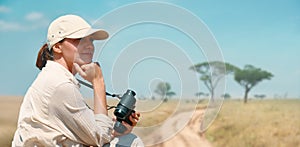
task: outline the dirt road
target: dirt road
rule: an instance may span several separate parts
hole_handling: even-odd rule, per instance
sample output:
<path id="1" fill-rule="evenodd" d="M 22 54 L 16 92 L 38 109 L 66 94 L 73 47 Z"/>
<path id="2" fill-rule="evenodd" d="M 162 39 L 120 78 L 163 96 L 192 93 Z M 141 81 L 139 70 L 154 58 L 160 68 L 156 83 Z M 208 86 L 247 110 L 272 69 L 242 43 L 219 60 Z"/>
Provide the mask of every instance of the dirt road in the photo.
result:
<path id="1" fill-rule="evenodd" d="M 190 120 L 184 128 L 174 136 L 159 144 L 155 144 L 155 140 L 160 139 L 165 137 L 166 132 L 170 132 L 170 131 L 178 129 L 185 121 L 181 121 L 184 120 L 182 119 L 188 117 L 186 116 L 192 113 L 190 112 L 186 112 L 180 113 L 171 118 L 170 119 L 169 121 L 165 123 L 161 126 L 159 131 L 152 136 L 154 136 L 153 143 L 152 147 L 211 147 L 211 144 L 205 139 L 204 135 L 201 135 L 199 131 L 201 119 L 204 112 L 204 110 L 203 109 L 199 109 L 195 111 Z"/>

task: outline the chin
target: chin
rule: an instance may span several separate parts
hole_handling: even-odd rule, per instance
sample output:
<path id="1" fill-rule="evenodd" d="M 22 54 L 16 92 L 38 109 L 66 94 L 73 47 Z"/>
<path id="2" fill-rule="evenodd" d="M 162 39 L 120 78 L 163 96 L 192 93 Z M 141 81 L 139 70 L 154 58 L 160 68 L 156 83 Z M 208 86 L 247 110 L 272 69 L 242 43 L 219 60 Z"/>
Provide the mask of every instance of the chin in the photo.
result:
<path id="1" fill-rule="evenodd" d="M 79 60 L 81 61 L 76 61 L 74 62 L 80 65 L 80 66 L 83 65 L 88 64 L 92 62 L 92 60 Z"/>
<path id="2" fill-rule="evenodd" d="M 92 62 L 91 60 L 89 61 L 82 62 L 85 64 L 88 64 Z"/>

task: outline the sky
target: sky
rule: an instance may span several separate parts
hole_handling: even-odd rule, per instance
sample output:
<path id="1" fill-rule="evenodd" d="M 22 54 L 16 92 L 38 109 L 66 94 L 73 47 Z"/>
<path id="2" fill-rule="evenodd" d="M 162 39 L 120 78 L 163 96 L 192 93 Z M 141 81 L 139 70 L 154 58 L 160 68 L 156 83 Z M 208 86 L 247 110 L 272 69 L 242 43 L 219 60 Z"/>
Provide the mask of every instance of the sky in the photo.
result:
<path id="1" fill-rule="evenodd" d="M 131 0 L 117 1 L 103 1 L 91 0 L 86 2 L 67 0 L 63 1 L 53 0 L 49 1 L 27 0 L 20 1 L 0 0 L 0 48 L 2 55 L 0 59 L 1 68 L 0 73 L 0 95 L 24 95 L 40 71 L 34 66 L 38 50 L 46 41 L 47 29 L 52 20 L 62 15 L 69 14 L 74 14 L 82 17 L 95 27 L 101 27 L 110 33 L 110 39 L 95 44 L 96 50 L 94 61 L 99 61 L 103 69 L 107 90 L 118 93 L 125 92 L 127 87 L 135 89 L 140 97 L 152 95 L 156 84 L 161 81 L 168 81 L 178 96 L 193 96 L 197 91 L 208 92 L 203 83 L 199 82 L 199 76 L 187 69 L 192 65 L 206 61 L 210 58 L 218 58 L 242 68 L 248 64 L 270 72 L 274 75 L 273 79 L 262 81 L 250 91 L 250 97 L 256 94 L 265 94 L 269 97 L 279 97 L 300 98 L 300 2 L 296 0 L 254 0 L 250 1 L 230 0 L 226 1 L 216 0 L 199 0 L 183 1 L 177 0 L 151 1 L 153 3 L 158 2 L 154 7 L 145 4 L 148 9 L 143 9 L 141 3 L 150 1 L 135 1 Z M 233 75 L 226 77 L 225 92 L 235 97 L 243 97 L 244 89 L 233 80 Z M 209 45 L 205 47 L 205 43 L 210 41 L 218 45 L 212 46 L 215 56 L 209 54 Z M 82 87 L 83 93 L 89 95 L 91 91 Z M 166 4 L 171 7 L 161 9 Z M 139 22 L 134 24 L 136 18 Z M 199 35 L 200 41 L 196 42 Z M 210 40 L 212 37 L 216 42 Z M 218 57 L 221 53 L 222 58 Z"/>

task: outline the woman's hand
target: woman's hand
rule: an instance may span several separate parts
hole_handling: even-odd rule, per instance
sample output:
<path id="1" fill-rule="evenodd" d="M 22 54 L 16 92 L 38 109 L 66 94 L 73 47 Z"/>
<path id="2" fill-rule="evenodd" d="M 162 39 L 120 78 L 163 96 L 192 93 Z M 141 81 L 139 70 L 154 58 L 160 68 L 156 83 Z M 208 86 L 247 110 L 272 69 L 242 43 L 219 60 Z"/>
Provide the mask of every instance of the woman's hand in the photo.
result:
<path id="1" fill-rule="evenodd" d="M 129 118 L 132 123 L 132 126 L 136 126 L 138 121 L 139 121 L 140 113 L 139 112 L 135 112 L 134 114 L 133 112 Z"/>
<path id="2" fill-rule="evenodd" d="M 80 66 L 76 63 L 73 64 L 75 69 L 79 74 L 82 77 L 86 80 L 92 83 L 92 84 L 97 80 L 103 80 L 102 70 L 101 69 L 99 63 L 92 62 L 94 63 L 91 63 Z"/>
<path id="3" fill-rule="evenodd" d="M 81 67 L 76 63 L 74 63 L 74 67 L 75 69 L 79 74 L 82 77 L 86 80 L 92 83 L 94 91 L 94 113 L 97 114 L 103 114 L 107 115 L 107 106 L 105 85 L 101 69 L 99 64 L 97 63 L 91 63 L 83 65 Z"/>
<path id="4" fill-rule="evenodd" d="M 114 130 L 113 129 L 112 135 L 115 137 L 123 135 L 125 135 L 131 132 L 134 126 L 136 126 L 138 121 L 139 121 L 140 113 L 138 112 L 134 112 L 136 113 L 132 113 L 129 117 L 129 119 L 132 123 L 132 126 L 127 123 L 124 121 L 122 121 L 122 124 L 126 127 L 126 131 L 122 133 L 119 133 Z M 116 118 L 113 118 L 113 121 L 116 121 Z"/>

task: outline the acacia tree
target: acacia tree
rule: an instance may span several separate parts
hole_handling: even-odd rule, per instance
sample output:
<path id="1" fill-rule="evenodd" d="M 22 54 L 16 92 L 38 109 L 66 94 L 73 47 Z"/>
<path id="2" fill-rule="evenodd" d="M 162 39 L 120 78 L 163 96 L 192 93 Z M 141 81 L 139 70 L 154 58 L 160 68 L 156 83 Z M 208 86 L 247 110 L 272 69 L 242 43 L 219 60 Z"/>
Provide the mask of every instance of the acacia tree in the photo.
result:
<path id="1" fill-rule="evenodd" d="M 159 82 L 157 86 L 155 92 L 156 93 L 161 96 L 164 102 L 165 102 L 169 99 L 168 98 L 173 96 L 174 94 L 175 96 L 175 92 L 171 91 L 171 85 L 167 82 Z"/>
<path id="2" fill-rule="evenodd" d="M 190 69 L 199 73 L 200 75 L 200 80 L 204 82 L 204 84 L 207 88 L 209 91 L 211 95 L 211 99 L 214 100 L 214 92 L 220 80 L 226 75 L 234 72 L 239 69 L 233 65 L 219 61 L 213 61 L 211 62 L 205 62 L 197 64 L 194 65 L 190 67 Z"/>
<path id="3" fill-rule="evenodd" d="M 245 65 L 244 69 L 240 70 L 237 70 L 234 75 L 234 77 L 235 81 L 245 88 L 244 99 L 244 103 L 247 103 L 248 94 L 252 88 L 258 84 L 260 82 L 266 79 L 270 80 L 273 76 L 272 73 L 265 71 L 259 68 L 257 68 L 251 65 Z"/>
<path id="4" fill-rule="evenodd" d="M 207 93 L 201 92 L 197 92 L 196 94 L 195 92 L 195 96 L 199 97 L 204 96 L 209 96 L 209 94 Z"/>

